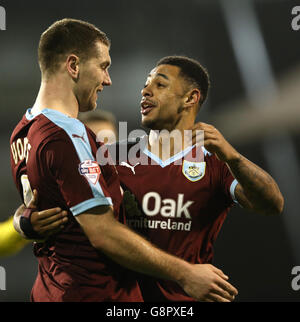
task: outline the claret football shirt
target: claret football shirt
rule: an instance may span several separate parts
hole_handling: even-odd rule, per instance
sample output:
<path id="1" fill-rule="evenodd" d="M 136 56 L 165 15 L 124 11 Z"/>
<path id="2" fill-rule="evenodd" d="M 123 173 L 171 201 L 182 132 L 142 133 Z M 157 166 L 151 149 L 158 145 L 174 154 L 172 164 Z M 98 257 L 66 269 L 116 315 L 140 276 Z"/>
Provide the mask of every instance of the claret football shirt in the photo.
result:
<path id="1" fill-rule="evenodd" d="M 164 161 L 160 159 L 146 148 L 147 144 L 140 143 L 140 149 L 128 146 L 128 160 L 120 160 L 117 168 L 123 189 L 131 191 L 135 195 L 139 205 L 140 213 L 134 215 L 126 214 L 128 225 L 143 235 L 160 248 L 186 260 L 191 263 L 211 263 L 213 256 L 213 245 L 229 210 L 235 201 L 234 192 L 237 182 L 224 162 L 219 161 L 214 154 L 209 153 L 204 147 L 199 147 L 201 153 L 196 154 L 196 147 L 190 147 Z M 140 285 L 145 301 L 189 301 L 193 300 L 175 283 L 168 281 L 158 281 L 148 276 L 140 276 Z M 130 153 L 130 149 L 134 149 L 137 153 Z"/>
<path id="2" fill-rule="evenodd" d="M 125 218 L 120 210 L 122 198 L 119 180 L 114 166 L 108 165 L 100 167 L 95 160 L 95 156 L 99 147 L 91 130 L 85 127 L 80 121 L 52 109 L 45 109 L 34 116 L 29 108 L 13 132 L 10 142 L 11 150 L 11 165 L 14 181 L 25 204 L 29 204 L 33 189 L 37 189 L 39 194 L 39 203 L 38 208 L 42 210 L 54 207 L 59 207 L 69 211 L 69 219 L 64 229 L 44 243 L 35 244 L 34 250 L 39 262 L 38 275 L 33 288 L 31 297 L 33 301 L 142 301 L 140 290 L 132 272 L 125 269 L 111 260 L 100 252 L 93 248 L 74 217 L 94 207 L 102 205 L 109 205 L 113 206 L 115 217 L 123 223 Z"/>

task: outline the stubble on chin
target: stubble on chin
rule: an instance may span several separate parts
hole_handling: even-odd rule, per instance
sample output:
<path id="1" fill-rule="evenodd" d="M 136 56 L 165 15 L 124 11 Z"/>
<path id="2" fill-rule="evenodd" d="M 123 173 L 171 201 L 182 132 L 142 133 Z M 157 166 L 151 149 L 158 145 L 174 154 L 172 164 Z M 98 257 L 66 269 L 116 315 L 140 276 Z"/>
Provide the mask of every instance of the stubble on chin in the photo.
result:
<path id="1" fill-rule="evenodd" d="M 149 124 L 151 123 L 151 120 L 148 120 L 142 117 L 141 120 L 141 125 L 146 128 L 149 128 Z"/>
<path id="2" fill-rule="evenodd" d="M 145 119 L 143 120 L 142 118 L 141 124 L 143 127 L 151 130 L 160 130 L 159 126 L 158 125 L 156 120 L 154 119 Z"/>

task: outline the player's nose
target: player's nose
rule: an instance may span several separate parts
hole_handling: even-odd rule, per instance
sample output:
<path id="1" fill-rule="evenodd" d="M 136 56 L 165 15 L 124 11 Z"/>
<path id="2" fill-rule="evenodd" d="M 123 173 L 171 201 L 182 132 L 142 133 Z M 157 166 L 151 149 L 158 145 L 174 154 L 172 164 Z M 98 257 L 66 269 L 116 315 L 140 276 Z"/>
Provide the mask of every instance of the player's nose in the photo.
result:
<path id="1" fill-rule="evenodd" d="M 141 91 L 142 96 L 144 97 L 151 96 L 153 95 L 151 90 L 150 86 L 145 86 Z"/>
<path id="2" fill-rule="evenodd" d="M 110 86 L 112 85 L 112 81 L 110 76 L 108 72 L 109 71 L 106 71 L 105 76 L 103 83 L 104 86 Z"/>

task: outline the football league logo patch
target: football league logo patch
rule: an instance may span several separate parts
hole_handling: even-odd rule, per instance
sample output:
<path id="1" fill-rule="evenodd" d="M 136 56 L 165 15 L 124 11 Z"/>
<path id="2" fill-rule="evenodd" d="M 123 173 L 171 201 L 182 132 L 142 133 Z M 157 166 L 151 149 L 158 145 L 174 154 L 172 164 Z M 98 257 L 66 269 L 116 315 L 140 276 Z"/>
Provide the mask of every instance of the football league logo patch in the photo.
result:
<path id="1" fill-rule="evenodd" d="M 189 180 L 193 182 L 197 181 L 203 178 L 205 174 L 206 164 L 206 162 L 192 162 L 184 160 L 182 167 L 182 172 L 185 177 Z"/>
<path id="2" fill-rule="evenodd" d="M 79 173 L 87 178 L 92 184 L 96 185 L 99 179 L 99 177 L 101 173 L 100 167 L 96 161 L 91 160 L 87 160 L 85 161 L 80 163 L 79 166 Z"/>

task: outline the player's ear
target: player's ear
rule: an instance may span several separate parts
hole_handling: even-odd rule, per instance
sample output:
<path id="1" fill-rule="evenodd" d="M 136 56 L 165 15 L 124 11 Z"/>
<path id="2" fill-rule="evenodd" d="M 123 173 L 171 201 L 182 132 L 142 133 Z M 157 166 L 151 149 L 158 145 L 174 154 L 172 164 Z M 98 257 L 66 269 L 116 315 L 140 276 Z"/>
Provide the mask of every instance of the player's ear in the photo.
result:
<path id="1" fill-rule="evenodd" d="M 66 62 L 66 67 L 69 74 L 74 80 L 77 80 L 79 75 L 79 57 L 73 54 L 72 54 L 68 56 Z"/>
<path id="2" fill-rule="evenodd" d="M 194 88 L 193 89 L 188 91 L 185 96 L 184 99 L 184 104 L 186 108 L 192 107 L 193 106 L 198 105 L 199 101 L 201 97 L 200 89 Z"/>

